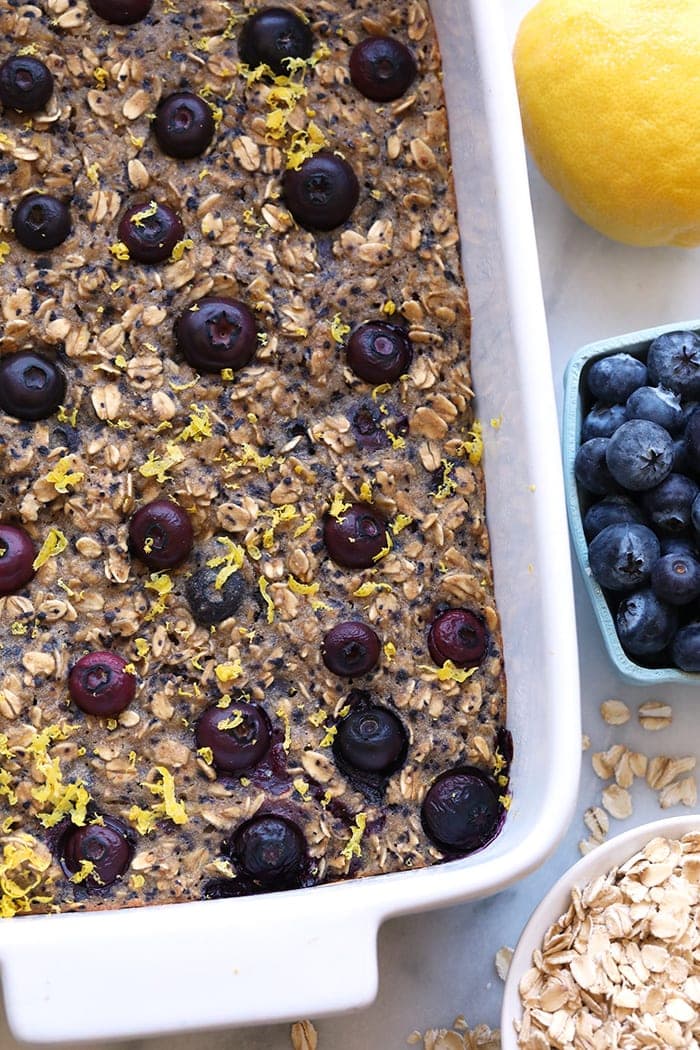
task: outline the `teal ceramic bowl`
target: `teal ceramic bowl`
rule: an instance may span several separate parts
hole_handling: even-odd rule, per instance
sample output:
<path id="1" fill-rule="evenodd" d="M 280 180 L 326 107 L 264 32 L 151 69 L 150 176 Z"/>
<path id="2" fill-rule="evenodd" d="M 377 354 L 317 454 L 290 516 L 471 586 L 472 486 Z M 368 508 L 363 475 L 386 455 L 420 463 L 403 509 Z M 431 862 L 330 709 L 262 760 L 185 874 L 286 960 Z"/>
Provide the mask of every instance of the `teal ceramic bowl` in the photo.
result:
<path id="1" fill-rule="evenodd" d="M 694 331 L 700 335 L 700 319 L 661 326 L 628 334 L 586 345 L 571 358 L 565 373 L 565 394 L 562 433 L 565 489 L 569 524 L 574 549 L 609 656 L 622 677 L 633 683 L 650 686 L 665 683 L 697 685 L 700 675 L 683 672 L 673 667 L 648 668 L 633 661 L 623 650 L 616 632 L 613 617 L 602 590 L 591 574 L 588 556 L 588 547 L 583 528 L 583 516 L 592 501 L 590 496 L 578 486 L 574 472 L 574 461 L 579 444 L 583 417 L 590 406 L 586 390 L 586 373 L 591 364 L 600 358 L 623 352 L 645 360 L 649 345 L 661 334 L 677 331 Z"/>

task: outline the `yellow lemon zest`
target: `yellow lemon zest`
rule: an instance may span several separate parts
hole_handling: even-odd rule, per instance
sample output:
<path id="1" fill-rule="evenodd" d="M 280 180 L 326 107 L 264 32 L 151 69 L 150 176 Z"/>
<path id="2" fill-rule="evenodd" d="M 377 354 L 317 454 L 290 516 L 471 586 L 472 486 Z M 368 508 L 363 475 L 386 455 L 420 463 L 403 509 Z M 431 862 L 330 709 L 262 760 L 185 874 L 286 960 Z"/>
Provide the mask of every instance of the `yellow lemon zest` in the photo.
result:
<path id="1" fill-rule="evenodd" d="M 308 800 L 310 788 L 308 782 L 301 777 L 298 777 L 293 780 L 293 788 L 297 791 L 304 801 Z"/>
<path id="2" fill-rule="evenodd" d="M 329 515 L 342 522 L 342 513 L 351 507 L 351 503 L 344 501 L 340 493 L 335 493 L 328 511 Z"/>
<path id="3" fill-rule="evenodd" d="M 456 491 L 457 487 L 457 483 L 451 476 L 454 464 L 443 458 L 441 462 L 443 470 L 442 479 L 437 491 L 432 494 L 434 501 L 440 501 L 446 499 Z"/>
<path id="4" fill-rule="evenodd" d="M 177 800 L 175 793 L 175 782 L 171 773 L 165 766 L 156 766 L 156 771 L 160 774 L 161 780 L 153 783 L 146 782 L 143 786 L 147 788 L 154 795 L 163 800 L 152 808 L 155 813 L 166 817 L 178 826 L 187 823 L 188 819 L 184 803 Z"/>
<path id="5" fill-rule="evenodd" d="M 155 827 L 157 822 L 157 814 L 152 810 L 147 810 L 133 804 L 127 814 L 127 818 L 140 834 L 145 835 L 152 831 Z"/>
<path id="6" fill-rule="evenodd" d="M 259 589 L 262 596 L 267 605 L 267 622 L 270 624 L 274 622 L 275 610 L 274 602 L 268 591 L 268 582 L 264 576 L 259 576 Z"/>
<path id="7" fill-rule="evenodd" d="M 223 555 L 213 557 L 207 561 L 207 567 L 216 568 L 223 566 L 217 574 L 215 581 L 215 589 L 221 590 L 228 579 L 244 565 L 245 553 L 242 547 L 226 536 L 218 536 L 215 541 L 225 547 L 226 551 Z"/>
<path id="8" fill-rule="evenodd" d="M 397 652 L 395 644 L 391 641 L 387 641 L 383 646 L 383 650 L 387 661 L 387 663 L 391 663 L 395 657 Z"/>
<path id="9" fill-rule="evenodd" d="M 182 259 L 186 251 L 192 250 L 194 247 L 194 241 L 188 237 L 177 242 L 173 248 L 170 257 L 170 262 L 177 262 Z"/>
<path id="10" fill-rule="evenodd" d="M 172 478 L 167 473 L 171 468 L 184 461 L 185 457 L 181 450 L 172 442 L 167 442 L 165 455 L 159 457 L 155 451 L 149 452 L 147 460 L 139 468 L 139 473 L 145 477 L 154 477 L 158 483 L 162 484 Z"/>
<path id="11" fill-rule="evenodd" d="M 345 336 L 349 334 L 351 330 L 350 325 L 343 323 L 340 313 L 336 313 L 333 318 L 331 324 L 331 335 L 335 342 L 342 346 L 345 341 Z"/>
<path id="12" fill-rule="evenodd" d="M 66 494 L 70 487 L 76 487 L 84 478 L 84 473 L 80 471 L 71 471 L 73 456 L 66 456 L 60 458 L 53 469 L 44 476 L 43 480 L 53 485 L 58 493 Z"/>
<path id="13" fill-rule="evenodd" d="M 313 525 L 316 519 L 315 513 L 311 512 L 304 514 L 303 523 L 294 530 L 293 537 L 297 538 L 307 532 Z"/>
<path id="14" fill-rule="evenodd" d="M 130 257 L 129 249 L 125 243 L 121 241 L 113 242 L 109 247 L 109 251 L 114 257 L 120 261 L 129 261 Z"/>
<path id="15" fill-rule="evenodd" d="M 410 516 L 400 512 L 396 516 L 390 526 L 393 533 L 397 535 L 412 523 L 414 519 Z"/>
<path id="16" fill-rule="evenodd" d="M 208 437 L 212 437 L 212 425 L 207 406 L 203 405 L 191 404 L 189 422 L 183 429 L 174 439 L 176 441 L 190 441 L 199 442 Z"/>
<path id="17" fill-rule="evenodd" d="M 93 69 L 93 76 L 100 90 L 104 89 L 109 78 L 109 71 L 103 67 L 99 66 Z"/>
<path id="18" fill-rule="evenodd" d="M 468 433 L 470 438 L 460 444 L 459 450 L 461 454 L 466 454 L 470 462 L 473 466 L 477 466 L 481 461 L 483 450 L 482 424 L 477 420 L 475 420 L 472 428 Z"/>
<path id="19" fill-rule="evenodd" d="M 285 752 L 289 752 L 291 745 L 291 725 L 288 713 L 284 705 L 280 704 L 275 713 L 277 717 L 281 719 L 284 725 L 284 731 L 283 748 Z"/>
<path id="20" fill-rule="evenodd" d="M 213 750 L 209 747 L 202 747 L 197 749 L 197 753 L 208 766 L 213 766 Z"/>
<path id="21" fill-rule="evenodd" d="M 321 740 L 319 746 L 322 747 L 327 747 L 331 746 L 337 734 L 338 730 L 336 726 L 324 726 L 325 734 Z"/>
<path id="22" fill-rule="evenodd" d="M 242 666 L 239 659 L 234 661 L 215 665 L 215 674 L 217 678 L 223 685 L 238 678 L 242 675 Z M 222 728 L 221 723 L 218 728 Z M 227 725 L 223 728 L 229 728 Z"/>
<path id="23" fill-rule="evenodd" d="M 391 592 L 393 588 L 389 584 L 381 582 L 370 581 L 366 581 L 358 587 L 358 588 L 353 594 L 358 597 L 369 597 L 381 590 Z"/>
<path id="24" fill-rule="evenodd" d="M 457 667 L 452 661 L 447 659 L 442 667 L 436 667 L 428 665 L 419 665 L 419 669 L 430 673 L 439 681 L 454 681 L 458 683 L 462 683 L 473 676 L 476 672 L 477 668 L 462 669 Z"/>
<path id="25" fill-rule="evenodd" d="M 0 264 L 10 253 L 11 249 L 9 244 L 5 241 L 0 241 Z"/>
<path id="26" fill-rule="evenodd" d="M 350 861 L 353 856 L 361 857 L 361 840 L 366 826 L 367 818 L 365 813 L 361 812 L 356 815 L 354 825 L 351 830 L 350 839 L 341 851 L 341 855 Z"/>
<path id="27" fill-rule="evenodd" d="M 363 481 L 360 487 L 359 494 L 360 499 L 364 502 L 371 503 L 373 502 L 373 492 L 371 483 L 368 481 Z"/>
<path id="28" fill-rule="evenodd" d="M 50 560 L 50 558 L 56 557 L 65 551 L 68 546 L 68 542 L 63 532 L 55 528 L 51 528 L 39 552 L 35 558 L 33 564 L 34 571 L 38 569 Z"/>
<path id="29" fill-rule="evenodd" d="M 317 581 L 310 584 L 305 584 L 302 582 L 297 580 L 293 575 L 289 574 L 287 584 L 290 590 L 295 594 L 309 596 L 316 594 L 318 592 L 320 584 Z"/>

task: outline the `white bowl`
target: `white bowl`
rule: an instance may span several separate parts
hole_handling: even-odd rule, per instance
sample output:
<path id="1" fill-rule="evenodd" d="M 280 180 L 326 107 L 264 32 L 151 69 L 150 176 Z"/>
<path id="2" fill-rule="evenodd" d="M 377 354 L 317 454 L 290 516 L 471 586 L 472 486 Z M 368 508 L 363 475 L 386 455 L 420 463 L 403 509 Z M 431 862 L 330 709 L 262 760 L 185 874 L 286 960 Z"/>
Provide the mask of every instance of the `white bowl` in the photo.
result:
<path id="1" fill-rule="evenodd" d="M 696 813 L 654 821 L 629 830 L 604 842 L 576 863 L 556 882 L 537 907 L 523 930 L 512 958 L 505 985 L 501 1019 L 501 1050 L 518 1050 L 518 1041 L 514 1023 L 522 1018 L 522 1007 L 519 991 L 519 984 L 524 974 L 531 968 L 533 952 L 540 947 L 547 931 L 567 910 L 571 900 L 572 887 L 582 887 L 626 861 L 655 837 L 678 839 L 687 833 L 700 831 L 700 814 Z"/>

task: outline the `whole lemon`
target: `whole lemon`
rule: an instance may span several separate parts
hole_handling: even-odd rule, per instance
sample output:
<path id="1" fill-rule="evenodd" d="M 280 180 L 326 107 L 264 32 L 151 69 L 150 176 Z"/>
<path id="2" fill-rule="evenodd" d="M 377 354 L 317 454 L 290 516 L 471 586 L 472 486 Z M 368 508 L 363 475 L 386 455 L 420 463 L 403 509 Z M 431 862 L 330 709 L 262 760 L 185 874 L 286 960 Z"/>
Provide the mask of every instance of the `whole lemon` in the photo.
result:
<path id="1" fill-rule="evenodd" d="M 582 220 L 611 238 L 634 246 L 671 245 L 690 247 L 700 245 L 700 0 L 541 0 L 522 20 L 515 43 L 514 61 L 525 139 L 541 172 Z"/>

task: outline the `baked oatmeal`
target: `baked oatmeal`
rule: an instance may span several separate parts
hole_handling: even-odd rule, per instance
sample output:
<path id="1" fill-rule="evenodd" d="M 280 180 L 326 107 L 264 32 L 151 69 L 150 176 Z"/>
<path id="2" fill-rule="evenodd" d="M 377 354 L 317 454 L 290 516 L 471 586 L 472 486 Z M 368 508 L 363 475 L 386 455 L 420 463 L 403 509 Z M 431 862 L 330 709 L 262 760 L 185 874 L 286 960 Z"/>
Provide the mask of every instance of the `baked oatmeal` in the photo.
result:
<path id="1" fill-rule="evenodd" d="M 9 0 L 1 8 L 0 147 L 1 160 L 0 513 L 0 914 L 85 909 L 245 894 L 420 867 L 471 852 L 497 834 L 509 802 L 504 670 L 485 519 L 481 429 L 474 410 L 469 363 L 469 311 L 462 273 L 439 52 L 428 3 L 334 0 L 258 10 L 248 3 L 167 0 Z"/>

